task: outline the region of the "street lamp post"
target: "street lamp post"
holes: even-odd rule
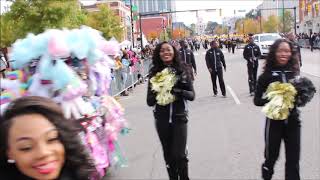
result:
[[[179,35],[181,35],[181,23],[179,23]],[[180,38],[181,40],[181,36],[179,36]]]
[[[285,22],[284,14],[285,16],[284,7],[284,0],[282,0],[282,10],[283,14],[282,12],[283,19],[282,17],[283,23],[283,33],[285,33],[285,24],[284,20]]]
[[[244,28],[245,24],[244,26],[244,20],[242,24],[243,26],[243,36],[244,34]]]
[[[296,27],[297,29],[296,24],[296,7],[290,8],[286,8],[283,6],[282,8],[268,8],[260,9],[260,11],[265,10],[278,10],[279,12],[279,9],[282,9],[283,11],[283,27],[282,31],[284,32],[285,31],[284,16],[284,10],[287,9],[285,10],[289,9],[293,9],[294,11],[294,26],[295,24],[294,30],[296,33]],[[279,33],[279,28],[278,31]]]
[[[139,23],[140,37],[141,49],[143,49],[143,40],[142,35],[143,37],[142,26],[142,17],[140,13],[139,16]]]
[[[260,9],[259,12],[260,16],[259,18],[259,22],[260,24],[259,23],[260,27],[260,33],[262,33],[262,14]]]
[[[294,28],[295,36],[297,34],[296,29],[297,26],[296,21],[296,7],[294,7]]]
[[[134,27],[133,18],[133,14],[132,7],[133,9],[132,0],[130,0],[130,6],[131,20],[131,29],[132,43],[132,48],[136,47],[135,46],[134,39]]]

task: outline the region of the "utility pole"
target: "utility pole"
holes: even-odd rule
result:
[[[171,39],[173,39],[173,17],[171,12],[170,17],[171,19],[170,21],[171,25],[170,23],[171,27]],[[171,11],[171,9],[169,10]]]
[[[285,33],[285,21],[284,23],[285,19],[284,14],[285,16],[284,7],[284,0],[282,0],[282,12],[283,10],[282,14],[283,18],[282,17],[283,21],[283,33]]]
[[[131,20],[131,28],[132,42],[132,48],[136,47],[135,46],[134,39],[134,27],[133,18],[133,14],[132,7],[133,9],[132,0],[130,0],[130,6]]]
[[[181,40],[181,35],[180,37],[181,33],[181,24],[179,22],[179,36]]]
[[[297,24],[296,23],[296,7],[294,7],[294,28],[295,36],[297,34],[296,29]]]
[[[243,29],[243,34],[244,36],[244,31],[245,25],[244,24],[244,20],[242,21]]]
[[[277,10],[282,9],[283,11],[283,27],[282,31],[284,32],[285,31],[284,16],[284,10],[291,9],[295,10],[294,11],[294,22],[295,26],[294,29],[296,33],[296,7],[290,8],[284,8],[284,6],[281,8],[270,8],[260,9],[260,11],[265,10]]]
[[[142,17],[140,12],[139,15],[139,23],[140,37],[141,49],[143,49],[143,44],[142,35],[143,37],[142,28]]]
[[[260,29],[260,33],[262,33],[262,13],[260,9],[259,10],[259,15],[260,13],[259,21]]]

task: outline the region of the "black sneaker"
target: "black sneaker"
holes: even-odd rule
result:
[[[216,97],[217,95],[218,94],[214,94],[213,97]]]
[[[223,98],[226,98],[228,96],[224,95],[223,94]]]

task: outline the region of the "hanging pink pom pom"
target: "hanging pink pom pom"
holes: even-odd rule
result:
[[[113,41],[113,40],[111,41],[101,41],[99,44],[99,49],[103,51],[105,54],[110,55],[117,55],[115,54],[119,53],[120,49],[120,46],[118,42],[117,41]]]
[[[66,44],[63,40],[59,40],[57,35],[55,35],[51,37],[48,43],[48,51],[51,57],[68,57],[69,55],[69,50]],[[61,38],[60,36],[59,38]]]

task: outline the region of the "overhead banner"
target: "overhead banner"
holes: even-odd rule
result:
[[[300,8],[303,9],[305,8],[305,5],[304,0],[303,0],[301,1],[300,2]]]
[[[319,12],[319,3],[316,3],[315,6],[315,10],[318,15]]]
[[[308,13],[311,13],[312,9],[312,5],[310,4],[308,4],[308,8],[307,9]]]

